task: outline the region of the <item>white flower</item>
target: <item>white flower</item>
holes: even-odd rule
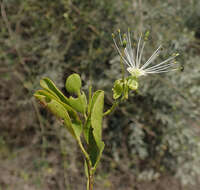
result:
[[[129,30],[126,35],[125,33],[122,37],[119,30],[119,37],[120,45],[123,49],[122,52],[118,46],[114,35],[113,36],[113,40],[117,50],[122,59],[128,66],[127,71],[132,75],[136,77],[144,76],[148,74],[159,73],[174,71],[179,69],[175,61],[175,57],[179,55],[177,54],[173,54],[172,56],[158,64],[151,66],[154,61],[159,55],[161,51],[161,46],[159,46],[147,61],[143,64],[141,63],[142,59],[142,56],[146,40],[143,40],[143,43],[142,40],[142,34],[139,39],[136,50],[135,52],[132,46],[130,34]]]

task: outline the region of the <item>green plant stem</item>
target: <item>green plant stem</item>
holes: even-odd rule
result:
[[[119,101],[115,101],[110,109],[103,113],[103,116],[105,116],[111,113],[115,110],[119,103]]]
[[[122,77],[123,82],[124,82],[125,76],[125,70],[122,58],[120,58],[120,63],[121,67]],[[122,52],[123,57],[124,56],[124,52]]]
[[[88,168],[88,172],[87,185],[87,190],[93,190],[94,178],[94,177],[90,163],[87,163]]]
[[[83,153],[85,157],[87,162],[91,165],[90,159],[88,154],[84,148],[81,142],[81,140],[79,140],[78,143],[81,149],[81,150]]]
[[[88,154],[85,150],[81,142],[81,140],[79,140],[78,143],[85,157],[87,163],[88,169],[88,175],[87,186],[87,190],[93,190],[93,185],[94,181],[92,168],[92,164],[91,162]]]

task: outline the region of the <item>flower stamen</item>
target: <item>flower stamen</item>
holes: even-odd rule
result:
[[[113,40],[116,48],[119,54],[122,59],[128,66],[127,70],[132,76],[137,77],[144,76],[148,74],[159,73],[168,72],[172,71],[179,70],[179,67],[175,63],[177,62],[171,62],[180,54],[173,54],[172,56],[158,64],[153,66],[150,66],[159,55],[161,51],[162,46],[160,45],[143,65],[141,64],[142,60],[143,53],[146,41],[147,41],[147,37],[145,34],[144,39],[142,39],[142,35],[140,35],[137,46],[136,50],[135,51],[132,47],[130,31],[128,28],[128,32],[122,36],[120,30],[118,30],[120,45],[122,49],[123,47],[122,52],[118,46],[114,35],[113,36]]]

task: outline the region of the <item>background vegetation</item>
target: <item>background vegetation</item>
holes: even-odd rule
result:
[[[112,100],[112,84],[120,75],[119,59],[113,45],[111,34],[119,28],[125,33],[129,26],[133,32],[133,37],[136,41],[139,34],[147,30],[151,32],[151,37],[145,49],[144,58],[148,58],[155,49],[162,43],[165,47],[162,56],[156,61],[161,61],[174,52],[180,52],[178,60],[184,67],[183,72],[149,76],[141,79],[139,92],[135,95],[131,95],[128,102],[120,106],[112,116],[104,120],[104,138],[106,145],[102,162],[97,172],[95,189],[144,190],[156,190],[177,189],[197,190],[200,183],[200,116],[200,63],[200,0],[194,0],[87,0],[46,0],[42,1],[30,0],[1,0],[0,39],[0,122],[0,189],[4,190],[67,189],[84,189],[86,183],[82,166],[82,158],[73,139],[62,128],[49,113],[36,103],[32,95],[35,90],[39,88],[39,80],[46,75],[53,80],[66,95],[64,87],[65,80],[68,75],[75,72],[80,74],[86,91],[91,80],[95,89],[104,89],[106,93],[106,108],[110,107]]]

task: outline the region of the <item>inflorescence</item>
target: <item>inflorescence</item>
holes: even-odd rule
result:
[[[112,35],[115,46],[120,56],[124,62],[124,63],[128,65],[127,70],[132,76],[136,77],[145,76],[148,74],[161,73],[173,71],[180,70],[180,66],[176,63],[175,58],[179,55],[178,53],[174,54],[167,59],[158,64],[151,66],[154,61],[159,55],[162,49],[161,45],[157,48],[147,61],[143,64],[141,63],[142,61],[142,57],[144,48],[148,37],[148,32],[143,39],[141,34],[140,36],[137,45],[136,51],[133,47],[132,49],[132,45],[130,31],[129,29],[128,32],[122,36],[120,32],[120,30],[118,30],[119,40],[119,44],[118,46],[114,34]]]

